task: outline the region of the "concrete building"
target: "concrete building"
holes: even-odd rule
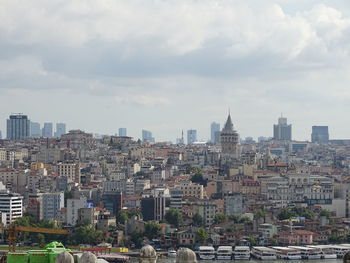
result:
[[[40,126],[40,123],[36,122],[30,122],[30,137],[41,137],[42,133]]]
[[[190,129],[192,130],[188,130],[187,133],[187,144],[190,145],[194,143],[195,142],[197,142],[197,130],[196,130]]]
[[[288,126],[287,122],[287,118],[281,117],[278,120],[278,124],[275,124],[273,128],[273,139],[276,140],[284,140],[288,141],[292,140],[292,126],[290,123]]]
[[[6,224],[8,225],[12,223],[18,218],[22,217],[23,215],[23,196],[20,195],[16,193],[10,193],[10,191],[6,190],[1,190],[0,193],[0,212],[2,213],[6,213]]]
[[[57,170],[58,176],[68,177],[68,182],[73,182],[80,183],[80,178],[81,174],[80,169],[80,164],[78,163],[61,163],[57,164]]]
[[[216,144],[220,142],[220,124],[215,122],[212,122],[211,127],[211,143],[215,143]]]
[[[203,185],[191,183],[192,182],[187,182],[189,183],[180,183],[174,187],[182,192],[184,197],[194,197],[199,199],[203,199],[204,197],[204,190]]]
[[[56,128],[55,137],[60,137],[64,134],[66,134],[66,124],[64,123],[56,123]]]
[[[99,217],[100,211],[97,209],[93,207],[86,207],[78,209],[78,224],[84,224],[88,223],[90,225],[94,227],[97,225]]]
[[[119,128],[118,132],[118,136],[124,136],[122,137],[127,136],[127,128]]]
[[[82,197],[74,199],[67,199],[67,222],[66,222],[68,226],[74,226],[77,224],[79,217],[78,211],[79,209],[87,207],[87,201],[86,197],[82,196]]]
[[[183,192],[180,190],[176,189],[172,189],[171,191],[170,189],[170,208],[173,209],[181,211],[182,207],[183,199]]]
[[[9,115],[9,119],[7,119],[7,139],[12,140],[20,140],[28,138],[30,134],[30,120],[29,120],[27,115],[19,114]]]
[[[312,128],[311,141],[314,143],[328,143],[329,139],[329,137],[328,126],[312,126]]]
[[[56,193],[43,193],[42,196],[42,205],[43,209],[42,210],[43,214],[42,215],[42,219],[47,220],[53,220],[57,219],[59,215],[59,211],[64,207],[64,193],[62,192],[58,192]]]
[[[53,124],[51,123],[44,123],[44,125],[42,129],[42,135],[43,137],[47,137],[49,138],[53,137]]]
[[[226,194],[224,197],[224,211],[226,216],[233,215],[241,216],[243,213],[243,199],[241,194],[237,193],[229,193],[231,194]]]
[[[193,210],[193,214],[199,214],[203,219],[205,225],[208,226],[212,225],[214,222],[214,218],[217,213],[217,204],[209,200],[202,200],[204,201],[199,201],[192,203]]]

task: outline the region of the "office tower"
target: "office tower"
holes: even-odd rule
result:
[[[192,144],[197,141],[197,130],[191,130],[193,129],[187,131],[187,144],[190,144],[188,145]]]
[[[60,137],[64,134],[66,134],[66,124],[64,123],[56,123],[56,128],[55,137]]]
[[[273,134],[273,139],[276,140],[288,140],[288,141],[292,140],[292,126],[290,123],[288,126],[287,122],[287,118],[281,117],[278,120],[278,124],[276,124],[274,125]]]
[[[2,139],[2,133],[0,129],[0,139]]]
[[[155,142],[154,136],[153,138],[152,136],[152,132],[147,130],[142,130],[142,141],[147,142]]]
[[[14,115],[10,115],[9,119],[7,119],[7,139],[13,140],[17,140],[26,139],[30,134],[29,135],[30,127],[30,120],[29,120],[27,115],[19,114],[12,114]]]
[[[222,154],[231,156],[236,157],[238,156],[238,143],[239,137],[238,133],[234,130],[233,125],[230,114],[229,114],[226,122],[224,127],[221,132],[220,139],[221,144],[222,148]]]
[[[314,143],[326,143],[329,141],[329,137],[328,126],[312,126],[312,128],[311,141]]]
[[[44,127],[42,129],[42,136],[45,137],[52,137],[53,135],[53,124],[51,123],[44,123]]]
[[[119,128],[119,132],[118,130],[119,133],[119,136],[127,136],[127,128]]]
[[[220,139],[220,124],[215,122],[212,122],[211,127],[211,142],[214,143],[219,143]]]
[[[40,123],[34,122],[30,122],[30,137],[41,137],[41,132]]]

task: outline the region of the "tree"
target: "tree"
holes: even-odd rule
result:
[[[331,213],[327,210],[325,209],[321,209],[320,214],[320,216],[325,216],[328,220],[331,216]]]
[[[221,223],[226,221],[226,217],[223,213],[219,213],[215,215],[214,219],[214,223]]]
[[[103,235],[102,231],[98,231],[89,225],[85,225],[87,226],[80,226],[75,228],[73,233],[69,236],[69,239],[70,243],[74,244],[78,244],[82,243],[87,244],[96,245],[102,242],[103,240]]]
[[[170,209],[165,215],[165,218],[168,223],[174,225],[176,227],[178,227],[182,222],[182,215],[179,211],[174,209]]]
[[[201,215],[197,213],[195,214],[194,215],[192,219],[194,227],[195,226],[202,226],[203,224],[203,219]]]
[[[37,239],[37,243],[40,244],[45,244],[45,238],[44,234],[40,233],[38,233],[36,237]]]
[[[253,237],[249,237],[248,240],[251,246],[255,246],[257,243],[256,239]]]
[[[207,180],[204,179],[202,174],[198,172],[196,173],[191,177],[191,181],[194,183],[198,183],[204,186],[205,188],[207,185]]]
[[[67,189],[64,193],[64,204],[66,208],[67,206],[67,199],[72,199],[73,197],[74,196],[72,191],[68,190]]]
[[[143,232],[135,230],[131,233],[131,237],[130,241],[134,243],[136,248],[140,248],[142,244],[143,240],[143,236],[144,236]]]
[[[128,215],[126,211],[124,210],[120,210],[117,215],[117,222],[122,223],[120,224],[124,224],[128,218]]]
[[[279,220],[284,220],[289,219],[293,217],[295,217],[298,215],[295,212],[289,209],[285,208],[286,209],[282,209],[279,213],[278,216]]]
[[[228,220],[235,222],[233,223],[238,223],[240,219],[240,217],[236,215],[232,214],[228,216]]]
[[[259,220],[260,218],[264,218],[264,223],[265,221],[266,211],[264,210],[260,210],[262,209],[255,211],[254,214],[254,218],[255,220]]]
[[[148,222],[147,224],[146,222],[144,234],[149,240],[155,239],[154,238],[158,237],[159,234],[161,230],[161,228],[159,224],[155,222]]]
[[[196,241],[203,245],[205,245],[209,236],[208,232],[203,228],[199,228],[196,233]]]

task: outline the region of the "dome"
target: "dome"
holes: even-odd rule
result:
[[[179,263],[195,263],[197,262],[196,255],[191,249],[185,248],[181,248],[177,251],[177,255],[176,262]]]
[[[140,257],[143,258],[155,258],[157,257],[155,249],[151,246],[150,245],[146,245],[142,247],[140,251]]]
[[[66,252],[61,252],[63,253],[60,253],[56,259],[56,263],[74,263],[74,259],[72,255],[70,253]]]
[[[96,255],[92,254],[94,253],[88,252],[84,252],[81,257],[81,262],[88,263],[95,263],[97,262],[97,258]]]

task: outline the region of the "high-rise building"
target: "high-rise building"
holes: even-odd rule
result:
[[[197,130],[196,130],[190,129],[192,130],[188,130],[187,133],[187,144],[190,144],[188,145],[192,144],[197,141]]]
[[[152,136],[152,132],[147,130],[142,130],[142,141],[147,142],[155,142],[155,138],[153,137]]]
[[[0,212],[2,213],[6,213],[6,224],[8,225],[12,223],[18,218],[22,217],[23,213],[23,196],[20,195],[16,193],[9,193],[11,192],[7,190],[3,190],[1,191],[0,192]]]
[[[2,139],[2,133],[0,129],[0,139]]]
[[[119,136],[127,136],[127,128],[119,128],[118,133]]]
[[[329,135],[328,126],[312,126],[312,128],[311,141],[314,143],[327,143],[329,140]]]
[[[230,114],[229,114],[226,122],[224,127],[221,132],[220,139],[221,144],[222,148],[222,154],[224,155],[228,155],[233,157],[237,157],[238,155],[238,145],[239,137],[238,132],[234,130],[233,125]]]
[[[29,120],[27,115],[19,114],[12,114],[14,115],[10,115],[9,119],[7,119],[7,139],[13,140],[17,140],[26,139],[30,134],[30,120]]]
[[[276,124],[274,125],[273,134],[273,139],[276,140],[284,140],[288,141],[292,140],[292,126],[291,124],[287,124],[287,118],[281,117],[278,120],[278,124]]]
[[[66,124],[64,123],[56,123],[56,128],[55,137],[60,137],[64,134],[66,134]]]
[[[42,136],[45,137],[53,137],[53,124],[51,123],[44,123],[44,125],[42,129]]]
[[[36,122],[30,122],[30,137],[41,137],[41,132],[40,123]]]
[[[220,141],[220,124],[215,122],[212,122],[211,127],[211,142],[214,143],[219,143]]]

